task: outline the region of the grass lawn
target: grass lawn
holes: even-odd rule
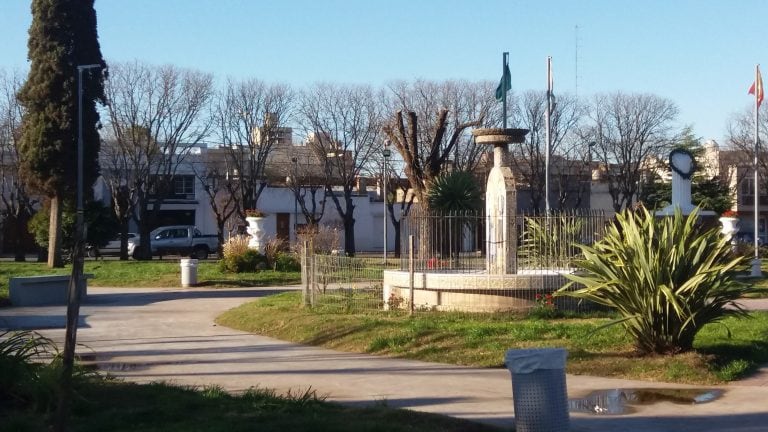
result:
[[[508,315],[455,314],[447,313],[420,313],[412,318],[400,313],[332,313],[306,310],[300,307],[300,293],[292,292],[267,297],[231,310],[218,317],[217,323],[242,330],[311,345],[318,345],[342,351],[370,353],[436,362],[485,367],[502,367],[505,351],[510,348],[541,347],[565,347],[569,351],[567,373],[696,384],[715,384],[740,378],[768,360],[768,313],[758,312],[751,314],[751,319],[727,318],[722,325],[711,325],[704,328],[695,341],[696,351],[673,356],[636,357],[630,340],[619,325],[594,332],[598,327],[610,321],[609,317],[546,319],[513,318]]]
[[[746,280],[753,284],[753,286],[759,290],[758,292],[750,294],[748,297],[753,298],[764,298],[768,297],[768,278],[764,277],[760,277],[756,278],[748,277]],[[764,276],[768,274],[768,260],[764,259],[761,262],[761,269]]]
[[[72,432],[133,431],[152,432],[196,431],[217,432],[257,431],[270,432],[299,431],[409,431],[418,432],[459,431],[482,432],[501,431],[497,428],[448,417],[389,408],[384,404],[368,408],[352,408],[325,402],[310,392],[286,398],[275,396],[271,391],[253,390],[241,395],[230,395],[217,388],[194,390],[160,384],[140,385],[115,381],[95,380],[78,385],[70,422]],[[27,410],[0,405],[0,431],[47,431],[45,416]]]
[[[180,287],[180,266],[178,260],[169,261],[151,260],[153,261],[86,260],[84,271],[95,276],[87,282],[89,286],[101,287]],[[295,284],[300,282],[300,272],[286,272],[264,271],[253,273],[223,273],[219,270],[218,261],[208,260],[199,262],[198,271],[198,286],[217,287],[244,287]],[[9,278],[15,276],[25,276],[59,274],[71,274],[71,265],[56,269],[49,269],[45,263],[2,261],[0,265],[0,305],[8,296]]]

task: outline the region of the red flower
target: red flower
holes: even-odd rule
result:
[[[729,209],[724,212],[723,211],[722,217],[737,217],[738,215],[739,214],[735,211],[731,209]]]

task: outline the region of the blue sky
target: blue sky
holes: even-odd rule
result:
[[[319,81],[381,85],[392,79],[500,79],[502,51],[509,51],[513,90],[543,89],[546,84],[546,56],[552,55],[556,92],[575,92],[578,71],[578,95],[586,96],[605,91],[648,92],[671,99],[680,107],[680,124],[693,124],[696,135],[722,140],[729,118],[751,105],[747,90],[754,78],[754,65],[762,62],[768,69],[767,35],[768,3],[764,0],[634,0],[528,1],[458,0],[96,0],[102,52],[108,61],[140,60],[155,64],[172,64],[213,73],[218,79],[251,77],[299,86]],[[29,0],[3,0],[0,22],[0,68],[26,70],[26,37],[30,21]],[[576,25],[578,30],[578,69],[576,63]]]

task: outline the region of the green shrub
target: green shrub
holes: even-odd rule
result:
[[[264,244],[264,253],[268,267],[271,268],[275,268],[276,264],[277,256],[288,248],[288,244],[285,240],[281,238],[276,237],[268,240]]]
[[[20,404],[25,406],[36,405],[45,410],[53,400],[52,395],[55,389],[56,380],[45,379],[51,375],[49,369],[54,368],[52,363],[48,365],[39,362],[40,358],[55,355],[56,351],[52,341],[32,331],[6,331],[0,333],[0,405],[9,405]]]
[[[584,222],[579,217],[564,215],[559,215],[551,217],[525,217],[521,245],[519,249],[520,267],[571,268],[580,251],[570,243],[573,239],[578,239],[584,227]]]
[[[239,255],[245,253],[249,248],[249,243],[250,237],[246,235],[236,235],[229,238],[222,246],[222,256],[226,258],[226,257],[234,255]]]
[[[105,246],[119,231],[119,224],[111,208],[103,206],[101,202],[93,201],[85,205],[84,221],[87,227],[86,240],[90,245]],[[34,236],[36,244],[43,248],[48,248],[48,239],[50,212],[50,203],[46,201],[41,209],[33,215],[28,224],[28,229]],[[76,229],[76,211],[72,202],[65,201],[62,213],[62,248],[66,253],[74,248],[74,237]]]
[[[282,272],[291,272],[300,271],[301,267],[300,263],[298,259],[295,255],[289,253],[281,252],[276,255],[274,262],[274,270]]]
[[[686,217],[677,211],[673,217],[657,218],[642,208],[637,213],[625,212],[617,216],[616,222],[607,229],[605,237],[592,247],[579,245],[585,257],[576,264],[584,271],[566,276],[575,283],[580,283],[584,287],[569,292],[567,286],[558,291],[557,295],[571,296],[615,308],[622,317],[608,325],[621,323],[633,339],[639,353],[672,353],[690,350],[696,333],[706,324],[719,321],[728,314],[747,315],[734,301],[755,289],[736,278],[740,272],[746,270],[748,258],[732,256],[729,242],[717,229],[703,230],[697,226],[698,212],[694,211]]]
[[[236,273],[249,272],[255,272],[266,267],[266,259],[263,255],[252,249],[249,249],[239,254],[226,254],[219,262],[220,269],[224,272]]]

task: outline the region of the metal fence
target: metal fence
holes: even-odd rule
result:
[[[486,226],[507,224],[506,229],[513,233],[514,244],[508,245],[514,252],[517,269],[530,271],[548,269],[572,269],[574,261],[582,255],[576,244],[592,244],[601,237],[610,220],[603,211],[575,210],[555,212],[546,215],[539,213],[519,213],[513,217],[493,218],[480,211],[450,212],[427,211],[415,208],[401,222],[400,270],[408,270],[408,237],[414,235],[415,266],[417,270],[436,271],[469,272],[488,269],[488,246],[491,240],[487,238]]]
[[[382,257],[370,258],[349,257],[309,253],[313,248],[308,245],[302,258],[305,304],[313,307],[343,312],[403,309],[409,311],[515,312],[537,310],[545,313],[560,309],[579,310],[591,307],[570,298],[551,298],[552,293],[569,282],[564,275],[574,271],[576,261],[582,257],[577,244],[591,244],[600,239],[611,219],[601,212],[577,211],[543,214],[519,214],[514,217],[493,220],[481,212],[428,212],[413,208],[411,213],[401,221],[401,245],[400,258],[383,262]],[[509,252],[511,265],[504,273],[489,271],[490,259],[488,251],[492,247]],[[510,233],[511,244],[491,246],[486,226],[503,224]]]
[[[359,311],[383,310],[383,294],[382,285],[384,266],[381,258],[364,258],[310,253],[311,247],[305,247],[302,256],[302,267],[303,299],[305,305],[325,311],[349,313]]]

